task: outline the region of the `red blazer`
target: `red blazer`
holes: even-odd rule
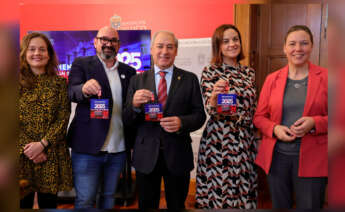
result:
[[[345,144],[345,140],[343,136],[339,139],[338,137],[336,142],[341,142],[343,143],[336,153],[333,154],[329,163],[329,171],[328,190],[333,192],[329,192],[328,197],[328,204],[335,208],[343,208],[345,205]],[[345,89],[345,83],[343,83],[345,78],[345,67],[343,67],[336,75],[338,79],[336,85],[333,84],[333,88],[336,90],[334,98],[331,103],[332,107],[332,121],[330,124],[330,129],[336,130],[345,131],[345,100],[343,97]],[[332,137],[334,138],[334,134]]]
[[[298,176],[303,177],[323,177],[328,176],[328,161],[327,148],[328,138],[327,139],[328,128],[328,70],[309,63],[309,69],[307,93],[303,116],[310,116],[314,118],[315,122],[315,132],[306,134],[301,140]],[[288,75],[288,66],[268,75],[262,88],[256,112],[253,121],[255,125],[261,132],[263,137],[259,147],[258,154],[255,161],[268,174],[270,169],[274,147],[277,139],[273,135],[273,130],[274,126],[281,123],[282,117],[283,100],[284,92]]]

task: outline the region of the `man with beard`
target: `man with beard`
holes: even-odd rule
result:
[[[130,143],[132,133],[128,129],[124,127],[122,120],[122,109],[126,99],[127,89],[130,78],[136,74],[135,69],[123,63],[117,61],[116,56],[119,49],[119,36],[116,30],[107,26],[100,29],[97,35],[94,39],[94,46],[98,55],[76,58],[73,63],[69,77],[69,97],[71,101],[77,103],[76,112],[68,132],[68,141],[72,149],[72,159],[73,177],[76,193],[75,208],[92,208],[97,200],[97,208],[106,209],[110,209],[114,207],[114,197],[119,177],[125,163],[126,157],[126,150],[129,150],[126,144]],[[99,196],[97,194],[98,188],[100,188]]]

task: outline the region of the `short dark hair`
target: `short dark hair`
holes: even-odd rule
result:
[[[305,25],[295,25],[291,27],[290,27],[285,36],[284,40],[284,44],[286,43],[288,35],[293,32],[298,31],[304,31],[309,35],[312,45],[313,43],[313,36],[311,30]]]
[[[237,27],[231,24],[224,24],[216,28],[216,29],[212,37],[212,57],[211,64],[220,65],[223,63],[223,59],[221,49],[220,47],[223,41],[224,31],[231,29],[235,30],[238,34],[241,46],[240,54],[237,57],[237,62],[245,58],[243,52],[243,47],[242,42],[241,35]]]

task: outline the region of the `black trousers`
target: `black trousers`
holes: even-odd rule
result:
[[[40,209],[47,208],[57,208],[57,194],[43,193],[38,192],[37,194],[38,200],[38,204]],[[20,201],[20,208],[23,209],[31,209],[33,208],[35,192],[32,192],[27,195],[22,199]]]
[[[139,209],[158,209],[159,207],[160,196],[161,188],[161,180],[163,176],[164,181],[165,191],[165,195],[168,209],[181,209],[185,208],[185,201],[187,197],[190,179],[190,174],[179,176],[173,175],[167,168],[163,153],[164,152],[160,151],[158,160],[156,165],[153,171],[149,174],[140,173],[137,170],[136,175],[137,185],[139,193]]]
[[[273,157],[270,171],[268,177],[268,182],[270,189],[271,196],[273,205],[273,208],[277,209],[282,208],[292,208],[293,204],[293,192],[295,192],[296,202],[296,209],[318,209],[323,207],[325,196],[325,190],[327,182],[327,177],[298,177],[299,157],[298,155],[287,155],[274,151]]]

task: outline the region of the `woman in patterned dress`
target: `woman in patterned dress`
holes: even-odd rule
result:
[[[210,117],[205,128],[200,142],[196,181],[196,208],[240,208],[251,209],[256,208],[257,192],[257,176],[254,166],[254,162],[256,150],[256,145],[254,137],[254,127],[252,121],[256,105],[255,73],[253,69],[240,64],[239,61],[244,58],[242,51],[242,44],[240,32],[235,26],[226,24],[218,27],[215,31],[212,38],[212,59],[211,64],[204,68],[201,78],[201,87],[207,112]],[[217,97],[219,93],[224,93],[228,88],[230,93],[237,95],[237,108],[235,114],[231,115],[227,115],[217,112]]]
[[[56,74],[58,62],[52,45],[47,37],[43,34],[34,32],[25,36],[22,40],[20,54],[19,104],[18,106],[19,120],[19,137],[18,148],[19,158],[18,177],[20,181],[21,189],[21,195],[20,208],[32,208],[35,191],[38,193],[38,202],[40,208],[56,208],[57,204],[57,191],[72,190],[72,178],[71,165],[69,153],[65,140],[66,131],[70,113],[70,104],[68,100],[66,79],[60,77]]]

